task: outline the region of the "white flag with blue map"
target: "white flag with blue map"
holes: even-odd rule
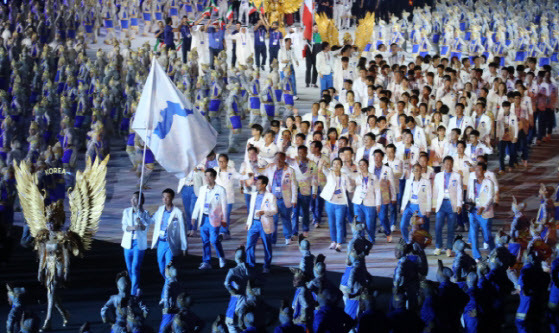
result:
[[[150,72],[142,92],[135,115],[132,128],[144,141],[152,152],[157,162],[167,171],[179,178],[186,177],[217,144],[217,132],[193,106],[191,101],[180,92],[169,78],[161,66],[154,57]]]

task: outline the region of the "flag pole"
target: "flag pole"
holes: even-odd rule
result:
[[[144,141],[143,154],[141,166],[140,186],[139,193],[138,201],[140,204],[142,195],[143,189],[143,181],[145,165],[145,159],[147,147],[147,139],[145,143]],[[147,134],[147,118],[145,124],[146,132]],[[147,136],[146,134],[146,138],[149,140],[151,139],[151,135]]]

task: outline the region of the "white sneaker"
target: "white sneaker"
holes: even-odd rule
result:
[[[484,241],[483,247],[486,251],[489,247],[488,243],[485,243]]]
[[[390,227],[391,231],[392,232],[396,231],[396,227],[397,226],[393,225]]]
[[[291,241],[291,239],[285,239],[285,245],[290,245]]]
[[[199,270],[208,270],[212,269],[212,268],[211,264],[204,262],[202,262],[199,267]]]
[[[226,265],[226,260],[223,258],[219,258],[219,264],[220,268],[224,268]]]
[[[441,249],[437,248],[433,251],[433,255],[437,256],[441,254]]]

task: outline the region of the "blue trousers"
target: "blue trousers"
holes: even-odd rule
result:
[[[140,275],[141,267],[144,255],[145,250],[139,250],[137,240],[133,239],[130,249],[124,249],[124,256],[128,272],[130,277],[131,283],[131,295],[138,295]]]
[[[478,248],[478,236],[479,228],[481,227],[482,232],[484,240],[489,246],[489,249],[492,250],[495,248],[494,240],[491,231],[492,219],[486,219],[474,212],[470,212],[469,215],[470,228],[469,231],[469,236],[472,246],[472,252],[474,259],[480,259],[481,255]]]
[[[284,238],[288,239],[292,236],[291,221],[292,208],[288,208],[285,206],[284,199],[277,199],[278,214],[274,215],[274,231],[272,234],[272,244],[276,244],[277,240],[277,236],[279,219],[281,218],[282,221]]]
[[[274,59],[278,59],[279,49],[280,51],[280,46],[269,46],[269,63],[271,67],[271,65]],[[264,61],[263,66],[265,63]],[[271,42],[270,44],[272,44]]]
[[[362,204],[356,205],[354,207],[354,211],[357,217],[357,220],[361,223],[365,223],[367,232],[369,235],[370,239],[373,244],[375,243],[376,226],[377,218],[377,210],[375,206],[366,206]]]
[[[381,205],[380,211],[378,213],[378,217],[382,226],[383,226],[384,232],[386,236],[390,235],[391,233],[390,224],[388,216],[388,212],[391,210],[395,210],[397,205],[398,204],[394,204],[390,203],[390,204]],[[395,218],[395,213],[393,213],[393,217]]]
[[[192,218],[192,214],[197,198],[194,192],[194,187],[192,186],[184,186],[181,191],[181,195],[185,212],[185,216],[187,223],[193,231],[197,229],[197,225],[196,223],[192,226],[190,225]]]
[[[408,203],[402,215],[400,226],[401,231],[403,239],[407,242],[410,242],[409,235],[409,230],[408,230],[410,223],[411,218],[416,211],[419,216],[424,219],[424,230],[429,231],[429,220],[426,216],[421,214],[418,204],[414,204]]]
[[[320,224],[323,210],[324,210],[325,200],[318,194],[320,193],[322,189],[318,186],[317,193],[312,193],[317,195],[316,199],[312,199],[312,195],[311,198],[310,209],[312,210],[313,218],[313,223]]]
[[[246,194],[245,192],[244,196],[246,205],[247,212],[247,216],[250,212],[250,206],[251,194]]]
[[[290,69],[291,69],[290,80],[293,91],[293,96],[297,96],[297,93],[296,80],[294,66],[292,65],[291,64]],[[283,72],[284,71],[280,72],[280,78],[283,80],[285,76]],[[272,60],[271,58],[270,60]]]
[[[507,148],[510,157],[509,160],[509,167],[514,167],[516,163],[517,157],[516,149],[516,145],[511,142],[513,141],[499,141],[499,160],[500,170],[505,170],[505,157],[507,153]]]
[[[165,270],[166,266],[173,260],[173,255],[168,243],[169,242],[160,240],[158,241],[157,252],[157,256],[158,266],[165,283],[166,283],[166,279]],[[164,288],[162,288],[161,295],[161,300],[163,297],[163,292]]]
[[[202,224],[200,228],[200,232],[203,246],[203,262],[209,263],[211,259],[211,245],[213,245],[217,253],[219,258],[224,258],[224,253],[221,242],[219,240],[219,233],[220,227],[214,227],[210,224],[209,217],[204,214]]]
[[[464,227],[465,227],[465,222],[469,220],[469,218],[467,210],[463,209],[461,212],[461,214],[457,214],[456,222],[459,226]],[[463,198],[466,198],[467,196],[467,192],[465,189],[463,193]]]
[[[390,215],[389,222],[389,226],[395,226],[397,222],[398,208],[398,202],[394,203],[392,203],[385,205],[388,206],[388,211]],[[391,230],[387,231],[390,232],[390,231]]]
[[[328,216],[328,220],[330,232],[331,241],[342,245],[345,241],[345,236],[346,222],[345,220],[347,212],[347,205],[340,205],[331,203],[326,200],[326,212]]]
[[[447,245],[446,249],[452,249],[454,240],[454,232],[457,213],[453,212],[451,202],[449,199],[444,199],[441,206],[439,210],[436,214],[436,248],[441,249],[443,246],[443,239],[442,232],[444,224],[446,217],[447,223]]]
[[[327,74],[329,75],[324,75],[320,78],[321,92],[322,94],[322,91],[330,88],[333,87],[333,75],[331,74]]]
[[[518,138],[515,149],[517,153],[517,157],[518,159],[518,154],[521,154],[520,158],[524,161],[528,160],[529,149],[528,138],[527,134],[525,134],[525,130],[521,130],[518,134]]]
[[[264,268],[270,268],[272,259],[272,234],[267,234],[265,233],[260,220],[254,220],[248,232],[247,237],[247,247],[246,251],[247,259],[247,263],[253,268],[255,264],[255,247],[259,238],[261,238],[264,249]]]
[[[303,232],[309,232],[310,216],[310,204],[312,199],[312,195],[306,196],[298,193],[297,205],[293,209],[292,207],[293,212],[292,217],[292,234],[297,235],[299,230],[298,225],[299,227],[299,216],[302,216],[302,228]]]
[[[399,212],[402,208],[401,206],[402,202],[402,198],[405,188],[406,179],[400,179],[399,186],[399,191],[397,195],[397,207]]]
[[[169,246],[169,242],[160,240],[158,241],[157,252],[157,257],[158,265],[160,273],[163,277],[165,280],[165,269],[168,263],[172,261],[173,257],[173,255]]]
[[[255,45],[255,62],[257,67],[260,68],[261,66],[264,67],[266,63],[266,56],[267,58],[266,49],[266,45]]]
[[[230,218],[233,205],[234,204],[227,204],[226,210],[226,214],[225,218],[226,222],[226,226],[225,227],[221,226],[219,232],[224,234],[228,234],[230,233],[229,229],[230,223]]]

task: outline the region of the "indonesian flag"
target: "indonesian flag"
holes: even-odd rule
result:
[[[312,39],[313,16],[314,9],[313,6],[313,0],[304,0],[304,2],[303,23],[305,27],[304,32],[304,38],[310,40]]]
[[[229,6],[228,10],[226,14],[226,18],[229,20],[232,20],[233,19],[234,13],[232,7],[233,6]]]

